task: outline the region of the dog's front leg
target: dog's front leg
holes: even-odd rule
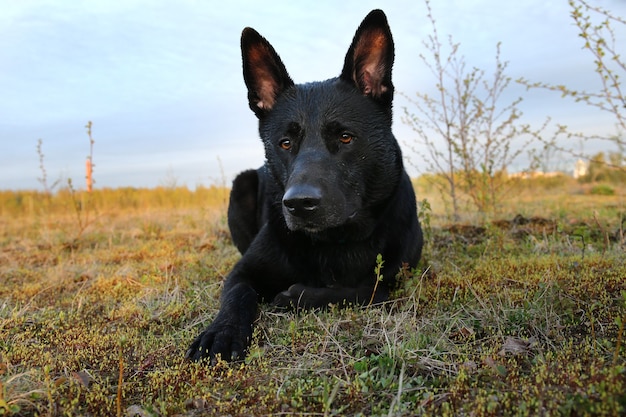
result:
[[[226,286],[222,295],[220,310],[212,323],[201,333],[195,339],[186,352],[186,358],[195,361],[208,357],[212,365],[217,362],[218,356],[227,361],[242,359],[249,345],[252,335],[253,323],[256,317],[258,304],[256,291],[247,282],[238,280],[234,270],[227,280]]]

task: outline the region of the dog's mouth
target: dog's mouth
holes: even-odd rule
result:
[[[353,223],[358,216],[358,210],[356,210],[341,220],[330,217],[326,217],[322,218],[322,221],[317,221],[308,219],[306,220],[291,216],[286,217],[288,228],[293,231],[301,231],[311,235],[319,235],[333,229]]]
[[[316,235],[323,232],[325,229],[320,228],[314,225],[305,225],[301,230],[308,234]]]

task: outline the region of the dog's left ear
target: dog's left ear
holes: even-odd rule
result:
[[[244,81],[248,89],[248,98],[250,107],[258,117],[262,117],[272,109],[279,95],[285,90],[294,85],[281,59],[268,41],[252,28],[245,28],[242,33],[241,42]]]
[[[386,105],[390,105],[393,97],[393,87],[391,76],[394,57],[394,46],[392,36],[386,16],[382,10],[373,10],[365,18],[357,30],[346,56],[344,66],[340,78],[345,81],[355,84],[362,93],[379,101]]]

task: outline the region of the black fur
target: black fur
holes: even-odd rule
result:
[[[378,302],[386,300],[403,263],[415,267],[422,249],[422,234],[417,217],[415,197],[411,183],[403,167],[401,151],[391,131],[391,107],[394,89],[391,79],[394,50],[392,37],[384,12],[375,9],[362,22],[347,53],[341,76],[326,81],[295,85],[272,46],[252,28],[245,28],[242,34],[243,75],[248,91],[249,105],[259,119],[259,132],[265,147],[266,162],[260,169],[243,172],[235,179],[231,193],[228,220],[234,242],[243,255],[225,281],[220,310],[212,324],[195,339],[186,353],[187,359],[198,360],[206,357],[214,361],[218,355],[229,360],[243,357],[250,341],[259,301],[272,302],[278,306],[311,308],[339,304]],[[374,270],[378,253],[384,258],[383,280],[376,286]]]

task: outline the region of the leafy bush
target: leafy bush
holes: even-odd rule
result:
[[[607,185],[603,184],[602,184],[594,186],[590,191],[590,194],[595,195],[613,195],[615,194],[615,190],[611,187]]]

